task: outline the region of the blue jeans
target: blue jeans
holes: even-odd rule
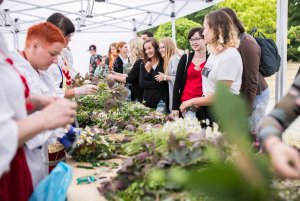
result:
[[[196,118],[196,112],[192,111],[191,111],[188,107],[184,113],[182,113],[183,118]]]
[[[166,104],[161,100],[160,100],[156,108],[156,111],[162,113],[167,113]]]
[[[256,96],[253,104],[252,113],[250,119],[250,129],[251,133],[255,133],[256,134],[258,130],[258,126],[260,122],[266,115],[266,111],[268,106],[270,95],[270,90],[267,88],[259,95]]]

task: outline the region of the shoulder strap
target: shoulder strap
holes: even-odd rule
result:
[[[187,71],[187,67],[189,59],[189,53],[185,54],[187,55],[186,62],[184,70],[185,73]]]
[[[61,67],[57,64],[57,66],[60,72],[62,80],[60,83],[59,88],[61,88],[62,90],[63,86],[63,80],[64,80],[63,76],[64,78]]]

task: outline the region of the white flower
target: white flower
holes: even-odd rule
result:
[[[91,145],[93,142],[93,138],[91,137],[87,137],[86,139],[87,145]]]

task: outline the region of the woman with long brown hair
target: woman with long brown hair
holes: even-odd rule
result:
[[[159,74],[159,72],[164,73],[163,65],[164,67],[164,62],[160,54],[158,49],[159,47],[157,42],[154,38],[150,38],[144,42],[143,47],[144,60],[140,68],[140,74],[139,81],[140,85],[144,90],[143,99],[145,102],[145,106],[156,109],[159,112],[166,113],[168,110],[168,86],[167,82],[160,82],[155,79],[155,76]]]

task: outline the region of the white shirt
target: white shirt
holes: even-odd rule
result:
[[[121,59],[123,63],[123,67],[125,65],[130,61],[128,61],[128,57],[124,58],[120,55],[119,56]]]
[[[20,77],[15,70],[13,70],[12,66],[6,63],[4,56],[0,53],[0,116],[0,161],[0,178],[4,172],[8,171],[10,167],[10,164],[16,153],[18,146],[18,128],[16,120],[21,119],[26,117],[27,115],[25,104],[24,90],[24,86],[21,81]],[[0,48],[4,53],[6,57],[10,57],[4,37],[0,32]]]
[[[56,142],[56,135],[62,136],[64,133],[62,128],[60,129],[50,130],[44,131],[40,133],[31,139],[26,142],[25,151],[28,164],[32,177],[33,185],[34,187],[44,178],[49,174],[49,168],[47,163],[49,162],[48,157],[48,144]],[[20,72],[26,77],[28,85],[29,86],[31,95],[44,96],[55,96],[56,93],[52,78],[48,71],[41,71],[37,72],[26,59],[21,56],[17,51],[12,52],[12,57],[16,63]]]
[[[211,94],[215,93],[215,89],[216,87],[217,81],[233,81],[233,82],[230,88],[230,92],[238,95],[240,90],[242,80],[243,66],[241,57],[239,53],[236,48],[228,48],[220,53],[215,55],[211,54],[210,55],[202,71],[203,93],[205,97]]]
[[[55,87],[56,95],[56,96],[60,97],[64,97],[65,95],[65,91],[66,89],[64,87],[60,88],[61,83],[63,82],[62,73],[61,69],[60,64],[52,64],[48,69],[47,71],[52,78],[54,87]]]
[[[180,56],[178,55],[174,55],[170,58],[169,62],[167,75],[171,77],[171,80],[168,80],[169,94],[169,110],[172,111],[173,101],[173,92],[174,86],[177,70],[178,65],[180,58]]]
[[[68,48],[64,48],[61,53],[62,54],[58,56],[58,62],[57,64],[53,63],[49,68],[47,71],[51,76],[53,80],[56,92],[56,96],[60,97],[64,97],[66,88],[63,86],[61,89],[61,83],[63,83],[63,79],[67,79],[63,76],[62,71],[62,67],[64,66],[63,55],[66,59],[68,64],[70,74],[72,79],[76,76],[78,72],[73,68],[73,57],[69,49]]]

